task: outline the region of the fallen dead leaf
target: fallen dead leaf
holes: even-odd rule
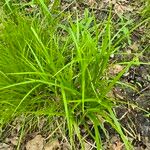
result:
[[[102,2],[106,3],[115,4],[116,2],[116,0],[105,0]]]
[[[125,144],[121,143],[123,142],[117,141],[115,143],[110,146],[110,150],[122,150],[123,149],[123,145]]]
[[[117,3],[114,5],[114,9],[116,13],[116,14],[120,15],[124,15],[123,14],[125,11],[125,9],[123,5]]]
[[[128,11],[132,11],[134,9],[132,7],[124,5],[120,3],[115,3],[114,8],[114,9],[116,13],[116,14],[121,15],[122,15],[126,12]]]
[[[63,143],[62,150],[71,150],[71,148],[69,144],[67,143]]]
[[[123,147],[124,145],[117,136],[113,136],[115,137],[112,137],[111,142],[109,149],[110,150],[123,150]]]
[[[43,150],[44,144],[44,139],[41,135],[37,135],[35,138],[29,141],[28,142],[26,145],[26,150]]]
[[[14,145],[16,146],[18,143],[18,137],[14,137],[10,139],[10,142]]]
[[[94,0],[88,0],[88,4],[91,5],[93,5],[97,2]]]
[[[146,146],[146,150],[150,150],[150,142],[148,137],[145,137],[145,143],[147,147]]]
[[[117,74],[122,71],[124,67],[118,64],[115,64],[109,68],[109,74],[113,76]]]
[[[0,143],[0,150],[12,150],[14,148],[11,147],[9,147],[11,146],[5,143]]]
[[[85,150],[91,150],[91,145],[85,142],[84,143]]]
[[[60,145],[58,140],[54,140],[54,141],[46,143],[44,147],[44,150],[59,150],[60,149]]]

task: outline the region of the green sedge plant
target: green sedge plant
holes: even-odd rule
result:
[[[125,145],[127,150],[131,150],[132,148],[131,144],[128,140],[115,114],[114,109],[118,102],[112,98],[108,97],[108,94],[119,81],[122,75],[129,69],[132,64],[139,64],[138,56],[136,56],[129,62],[124,62],[124,69],[115,76],[108,78],[107,74],[110,61],[110,56],[118,50],[118,44],[122,42],[126,37],[126,34],[117,39],[124,29],[129,24],[128,22],[119,29],[117,33],[113,33],[112,28],[112,21],[111,10],[107,19],[100,22],[86,10],[85,10],[83,18],[79,17],[78,12],[77,12],[75,17],[70,16],[65,18],[63,12],[59,13],[55,10],[55,15],[49,10],[43,0],[39,0],[38,3],[39,9],[37,14],[26,14],[20,7],[20,5],[9,5],[9,1],[5,3],[7,7],[7,11],[4,10],[5,18],[0,20],[2,27],[0,30],[0,105],[0,126],[2,131],[4,126],[15,118],[25,113],[25,116],[32,115],[39,116],[44,115],[47,119],[48,117],[61,116],[66,120],[67,124],[65,131],[71,147],[72,149],[76,149],[75,140],[77,137],[82,149],[84,149],[84,137],[82,136],[80,127],[83,126],[89,136],[96,142],[96,146],[98,150],[103,149],[102,135],[109,136],[108,132],[104,125],[106,123],[110,125],[119,134]],[[88,121],[93,127],[94,133],[90,131]],[[21,139],[18,144],[20,145]],[[133,31],[133,28],[129,33]]]

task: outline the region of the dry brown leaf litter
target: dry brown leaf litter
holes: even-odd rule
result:
[[[5,143],[0,143],[0,150],[13,150],[13,148],[9,145]]]
[[[58,140],[54,140],[54,141],[46,143],[44,147],[44,150],[59,150],[60,149],[60,145]]]
[[[113,136],[111,140],[110,146],[109,150],[123,150],[123,147],[124,145],[117,136]]]
[[[124,68],[124,67],[118,64],[113,64],[115,65],[110,66],[109,70],[109,74],[112,76],[113,76],[121,72]]]
[[[114,9],[116,13],[116,14],[121,15],[122,15],[126,12],[129,12],[133,10],[133,8],[128,5],[124,5],[120,3],[115,3],[114,8]]]
[[[89,0],[88,3],[89,5],[93,5],[97,2],[94,0]]]
[[[26,146],[26,150],[43,150],[44,146],[44,139],[41,135],[37,135],[35,138],[27,142]]]

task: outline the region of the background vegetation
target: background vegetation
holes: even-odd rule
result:
[[[20,149],[21,144],[27,132],[31,132],[40,129],[41,118],[46,120],[41,130],[46,134],[53,131],[58,127],[62,130],[64,137],[66,137],[71,148],[76,149],[85,149],[84,142],[90,139],[92,143],[96,142],[96,149],[102,149],[104,139],[109,139],[109,132],[106,125],[115,130],[120,136],[127,150],[133,149],[124,129],[117,118],[114,108],[120,105],[125,105],[128,103],[110,95],[114,87],[118,85],[122,88],[129,88],[136,91],[136,87],[130,83],[119,80],[123,75],[128,72],[130,67],[134,65],[150,64],[146,62],[141,62],[140,58],[147,49],[142,50],[142,52],[134,54],[129,60],[120,60],[114,61],[110,59],[120,53],[120,47],[125,43],[130,44],[132,32],[143,24],[148,22],[149,18],[147,16],[149,8],[144,9],[142,14],[147,17],[143,21],[133,25],[133,20],[129,20],[119,15],[119,26],[116,30],[111,4],[103,20],[97,19],[93,12],[89,12],[87,8],[82,15],[77,9],[72,15],[60,10],[60,1],[54,1],[48,8],[48,3],[41,0],[21,3],[17,1],[8,1],[2,2],[1,10],[0,29],[0,118],[0,126],[2,138],[7,125],[16,119],[20,121],[19,137],[16,148]],[[123,66],[119,71],[111,73],[110,69],[117,65]],[[122,53],[122,57],[125,57],[127,53]],[[57,134],[53,137],[57,138]]]

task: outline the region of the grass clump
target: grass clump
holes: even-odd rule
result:
[[[126,149],[131,150],[131,145],[124,134],[121,126],[117,119],[113,109],[117,102],[112,98],[108,97],[108,94],[121,77],[129,68],[132,64],[136,64],[138,60],[137,56],[131,61],[124,64],[124,69],[115,76],[109,78],[108,73],[108,69],[110,61],[110,57],[118,49],[117,46],[127,36],[123,36],[118,39],[116,38],[122,33],[124,28],[127,24],[120,28],[116,34],[112,30],[111,11],[106,21],[99,22],[95,19],[94,15],[90,15],[87,9],[85,12],[83,19],[79,18],[77,13],[76,18],[70,17],[64,20],[60,19],[62,14],[56,15],[53,17],[46,6],[43,1],[39,0],[41,10],[36,15],[34,14],[29,15],[17,7],[13,10],[4,11],[5,17],[0,20],[2,28],[0,28],[0,83],[0,119],[1,131],[4,126],[15,118],[23,114],[26,116],[30,115],[50,117],[59,116],[63,117],[67,122],[68,127],[65,130],[66,135],[70,142],[71,147],[75,148],[75,138],[77,136],[83,150],[84,148],[84,137],[81,136],[80,126],[84,126],[87,133],[96,143],[97,149],[102,149],[101,131],[108,137],[108,133],[104,126],[106,122],[119,133],[126,147]],[[88,121],[94,128],[94,133],[91,132],[89,128]]]

